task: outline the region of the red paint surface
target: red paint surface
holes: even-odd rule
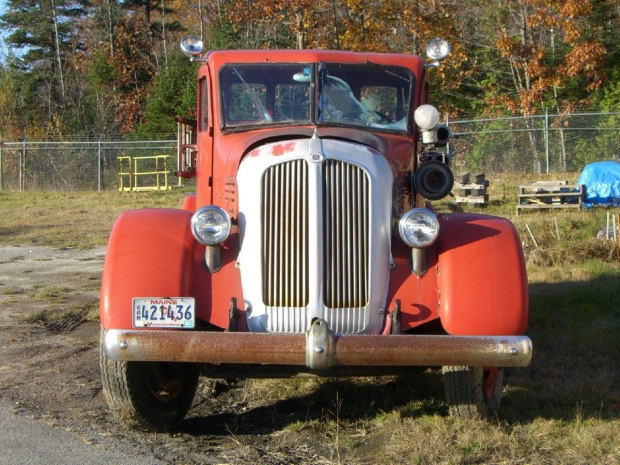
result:
[[[102,280],[100,307],[101,322],[104,328],[132,329],[132,298],[137,297],[191,297],[191,273],[195,240],[191,233],[189,223],[192,214],[184,210],[161,209],[129,211],[120,216],[114,226],[107,248]]]
[[[186,196],[183,202],[182,209],[193,213],[197,210],[196,203],[196,194],[191,194],[187,196]]]
[[[514,226],[506,219],[483,215],[459,214],[455,215],[444,215],[440,216],[439,264],[440,312],[442,325],[449,334],[470,335],[520,335],[525,331],[528,315],[528,296],[526,270],[519,238]]]
[[[422,278],[412,274],[407,264],[407,255],[410,251],[399,237],[393,238],[393,256],[396,266],[391,275],[389,298],[389,309],[393,309],[396,298],[401,300],[401,326],[403,331],[440,317],[443,328],[449,333],[457,335],[522,335],[527,324],[528,310],[527,277],[519,238],[512,224],[506,219],[483,215],[465,214],[440,215],[440,236],[435,246],[438,255],[430,260],[428,272]]]
[[[238,241],[238,235],[234,229],[222,247],[223,265],[221,269],[215,273],[208,273],[204,266],[204,256],[205,246],[198,244],[194,253],[192,293],[196,299],[197,317],[212,324],[225,329],[229,327],[229,309],[232,296],[237,298],[237,307],[240,311],[238,321],[238,330],[245,330],[244,300],[241,288],[241,280],[238,268],[235,265],[239,248]]]

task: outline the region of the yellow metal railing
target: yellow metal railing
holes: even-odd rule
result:
[[[136,191],[159,190],[167,190],[173,188],[168,179],[171,173],[168,161],[173,156],[167,155],[155,155],[138,157],[124,156],[118,157],[119,165],[119,180],[120,184],[119,191]],[[148,184],[144,181],[149,180],[148,176],[153,179],[152,183]]]

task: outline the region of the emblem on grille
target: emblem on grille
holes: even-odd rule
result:
[[[312,152],[308,154],[308,157],[310,161],[316,163],[320,163],[324,160],[324,156],[323,153],[317,152]]]

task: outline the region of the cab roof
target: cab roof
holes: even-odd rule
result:
[[[374,53],[322,50],[226,50],[224,51],[210,51],[205,54],[205,60],[216,69],[231,63],[237,64],[246,63],[316,63],[321,62],[355,64],[375,64],[385,66],[398,66],[408,68],[418,74],[424,65],[424,60],[419,56],[415,55],[388,53]]]

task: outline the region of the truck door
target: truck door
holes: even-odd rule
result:
[[[213,166],[213,121],[211,107],[211,85],[205,66],[200,71],[198,83],[198,138],[197,142],[198,146],[197,175],[197,206],[212,204]]]

